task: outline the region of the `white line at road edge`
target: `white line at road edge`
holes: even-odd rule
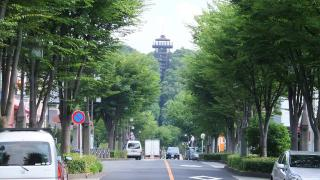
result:
[[[202,163],[210,166],[214,168],[223,168],[226,166],[223,164],[213,162],[207,163],[209,162],[202,162]]]
[[[192,176],[194,177],[189,177],[190,179],[203,180],[221,180],[224,178],[219,178],[207,176]]]
[[[194,167],[199,168],[203,166],[195,165],[181,165],[179,166],[186,167]]]

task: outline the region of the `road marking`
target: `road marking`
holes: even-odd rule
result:
[[[203,166],[195,165],[181,165],[179,166],[188,167],[194,167],[199,168]]]
[[[202,162],[202,163],[210,166],[214,168],[223,168],[226,166],[224,164],[212,162],[208,163],[206,162]]]
[[[169,177],[170,180],[174,180],[174,177],[170,166],[167,160],[164,160],[165,165],[168,173]]]
[[[192,176],[194,177],[189,177],[190,179],[203,180],[221,180],[224,178],[219,178],[207,176]]]

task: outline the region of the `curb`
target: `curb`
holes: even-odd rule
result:
[[[237,175],[242,176],[256,177],[261,178],[270,178],[270,174],[266,173],[256,172],[249,172],[239,171],[231,168],[226,165],[224,168],[225,169],[230,172]]]
[[[68,179],[99,179],[107,174],[105,173],[107,172],[103,172],[99,173],[93,174],[88,173],[72,174],[68,174]]]
[[[98,160],[105,161],[118,161],[129,160],[133,160],[135,159],[125,158],[103,158],[105,159],[100,159]]]

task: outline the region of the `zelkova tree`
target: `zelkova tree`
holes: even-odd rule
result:
[[[125,0],[108,1],[98,0],[87,0],[65,1],[54,0],[36,1],[23,1],[7,0],[1,1],[0,10],[0,56],[3,76],[1,105],[2,125],[6,126],[11,114],[13,103],[13,96],[16,90],[15,85],[17,76],[17,72],[26,72],[27,82],[26,90],[30,95],[30,127],[40,127],[42,124],[46,106],[51,91],[58,91],[60,102],[60,117],[62,125],[62,134],[63,138],[62,147],[63,152],[69,152],[70,136],[70,125],[71,119],[70,114],[79,103],[78,99],[79,89],[81,78],[87,68],[89,63],[99,61],[108,52],[113,51],[118,40],[114,34],[125,35],[131,32],[130,28],[125,28],[136,24],[144,2],[140,0],[129,1]],[[40,119],[38,119],[36,113],[40,106],[42,104],[42,111]]]
[[[198,26],[194,28],[194,35],[195,41],[199,46],[203,54],[199,60],[204,62],[202,66],[200,62],[200,70],[196,73],[204,79],[212,79],[216,78],[220,80],[209,85],[205,82],[199,87],[211,86],[212,93],[208,93],[206,97],[213,97],[212,104],[217,105],[222,107],[219,112],[229,109],[236,114],[230,117],[239,117],[236,113],[242,111],[239,118],[227,122],[232,128],[236,123],[240,127],[248,122],[248,107],[255,106],[254,110],[258,115],[259,128],[260,136],[261,156],[267,156],[267,137],[270,120],[273,110],[280,96],[283,92],[285,85],[279,78],[278,73],[281,67],[276,61],[278,57],[272,52],[273,46],[267,43],[270,37],[266,36],[259,26],[263,26],[258,23],[254,24],[250,18],[243,15],[237,6],[230,4],[218,5],[218,9],[212,8],[206,13],[198,18]],[[215,88],[219,87],[221,94]],[[208,78],[203,78],[206,73]],[[228,95],[231,100],[227,100]],[[216,83],[215,87],[211,85]],[[254,33],[260,32],[259,35]],[[230,111],[227,115],[231,115]]]
[[[123,53],[119,52],[106,55],[105,60],[101,62],[100,67],[95,71],[100,80],[96,80],[96,84],[91,84],[91,93],[103,98],[96,109],[102,118],[107,132],[109,149],[114,149],[115,132],[116,128],[120,121],[129,115],[137,112],[144,111],[146,107],[150,106],[156,102],[160,92],[159,82],[160,80],[159,74],[154,67],[156,61],[148,56],[136,52],[132,53]]]
[[[60,23],[60,29],[57,35],[58,37],[67,42],[63,48],[60,48],[68,55],[59,56],[59,73],[58,82],[60,102],[60,117],[62,125],[62,131],[63,141],[62,146],[63,152],[69,152],[70,136],[70,131],[71,113],[77,103],[77,96],[79,93],[81,78],[86,71],[89,63],[98,61],[105,58],[106,52],[114,51],[115,45],[117,41],[112,34],[116,32],[124,32],[124,34],[128,33],[126,26],[137,24],[137,18],[143,5],[142,1],[138,0],[132,1],[121,0],[115,1],[98,1],[80,1],[71,11],[72,13],[65,11],[60,18],[63,19],[67,18],[71,20],[69,24]],[[92,73],[90,77],[94,77]]]
[[[290,126],[292,137],[292,144],[291,148],[297,150],[298,146],[298,125],[302,110],[302,101],[304,101],[307,108],[309,121],[314,134],[315,151],[319,151],[320,147],[319,138],[319,113],[317,109],[318,101],[315,101],[319,87],[319,59],[319,31],[320,27],[316,19],[319,19],[319,10],[320,4],[315,1],[295,1],[291,0],[279,1],[261,1],[257,2],[244,0],[236,3],[240,9],[240,13],[248,18],[252,24],[248,24],[252,31],[250,31],[251,41],[250,46],[255,47],[266,55],[269,53],[269,57],[273,57],[273,68],[279,69],[277,75],[287,88],[287,94],[289,102],[290,120]]]
[[[48,1],[34,1],[30,2],[7,0],[9,1],[2,1],[1,6],[1,16],[0,21],[1,25],[0,32],[1,36],[0,41],[0,55],[2,70],[3,81],[2,82],[2,94],[1,109],[3,126],[7,126],[9,119],[12,119],[11,114],[13,107],[14,95],[17,89],[15,85],[17,80],[18,71],[22,78],[29,67],[37,67],[33,64],[45,64],[46,67],[50,66],[48,61],[45,63],[39,62],[42,60],[32,58],[32,61],[37,63],[30,63],[31,55],[35,54],[36,48],[38,51],[40,45],[35,46],[41,42],[44,44],[46,43],[45,36],[47,36],[49,32],[48,28],[43,26],[54,16],[59,14],[59,10],[50,8],[53,6],[47,5]],[[42,97],[32,93],[35,91],[30,91],[32,96],[31,100],[30,126],[35,127],[37,122],[35,122],[35,113],[41,101],[43,101]],[[29,79],[26,83],[37,82]],[[50,68],[46,68],[46,72],[50,72]],[[23,100],[23,93],[21,93],[21,100]],[[45,111],[42,111],[42,117],[43,117]],[[46,91],[46,88],[41,88],[47,92],[51,90]],[[27,77],[32,74],[28,72]],[[52,2],[53,5],[58,2]],[[27,86],[33,88],[34,86]],[[18,125],[22,123],[17,122]],[[10,124],[11,127],[14,124]],[[51,88],[49,84],[49,89]]]

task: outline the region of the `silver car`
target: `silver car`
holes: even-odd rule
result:
[[[286,151],[286,152],[281,155],[280,155],[279,159],[275,162],[271,176],[271,180],[319,180],[320,178],[320,153],[318,152],[295,151]]]

